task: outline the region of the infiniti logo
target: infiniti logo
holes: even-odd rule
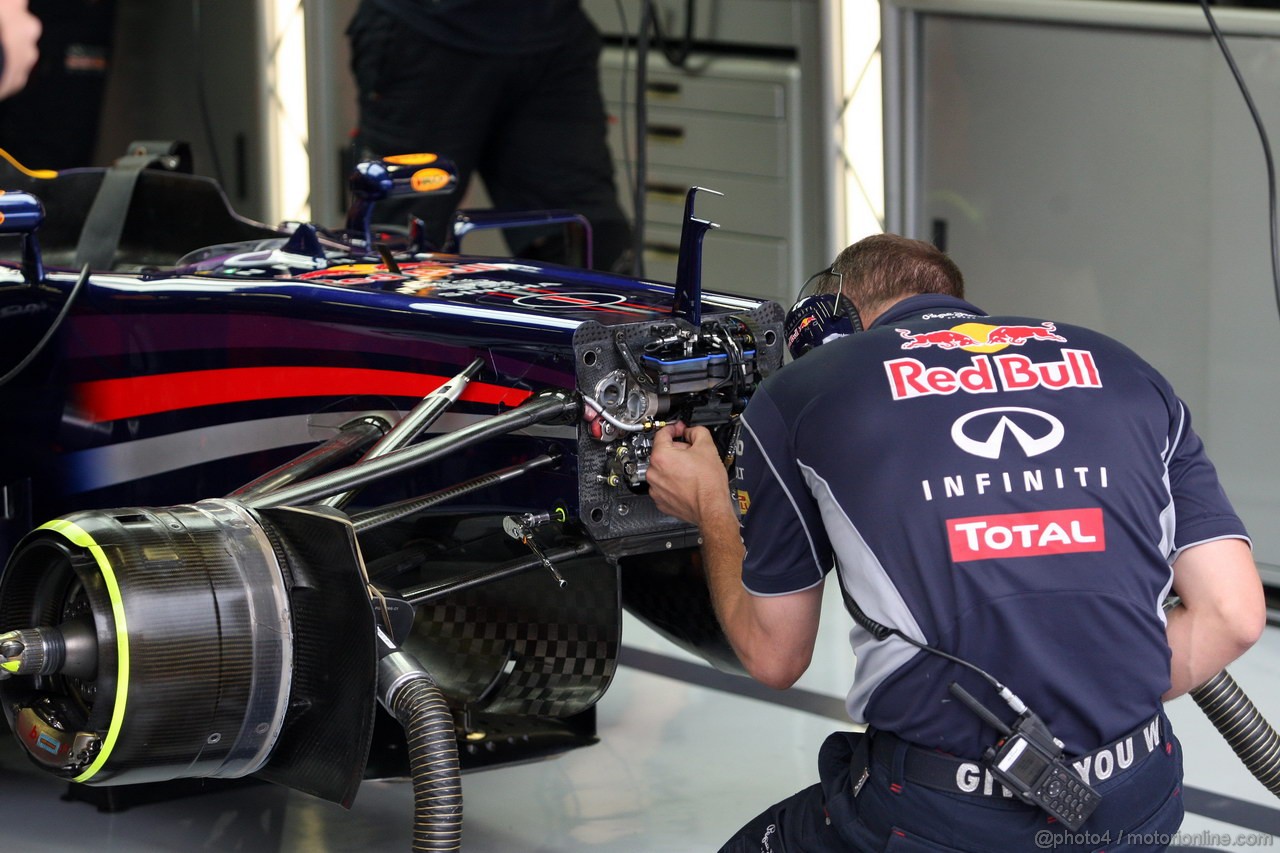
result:
[[[1025,456],[1029,458],[1042,454],[1057,447],[1064,438],[1065,430],[1060,420],[1053,416],[1035,409],[1019,407],[996,407],[971,412],[956,420],[951,429],[951,437],[958,447],[968,453],[988,459],[999,459],[1007,435],[1012,435]],[[982,437],[973,437],[965,426],[980,416],[999,414],[998,422]],[[1036,424],[1035,435],[1010,416],[1017,413],[1023,414],[1017,420],[1025,425]]]

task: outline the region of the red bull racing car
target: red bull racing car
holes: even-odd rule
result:
[[[450,164],[428,155],[361,163],[351,178],[352,210],[341,230],[295,223],[273,228],[235,214],[214,182],[182,172],[180,154],[140,150],[112,167],[43,174],[2,167],[0,294],[0,547],[8,561],[0,583],[0,707],[31,760],[77,789],[254,776],[348,805],[366,776],[409,771],[415,780],[416,827],[449,841],[460,831],[459,767],[508,760],[594,741],[594,709],[615,674],[623,608],[725,669],[737,666],[709,610],[692,530],[656,511],[644,485],[651,435],[666,421],[706,424],[729,449],[737,419],[757,384],[782,364],[782,310],[774,303],[700,290],[700,247],[707,227],[689,200],[675,285],[517,259],[461,256],[455,240],[437,251],[415,229],[388,237],[371,223],[374,202],[391,195],[452,189]],[[546,212],[515,217],[461,212],[454,235],[481,227],[553,224],[571,229],[589,253],[589,229],[574,215]]]

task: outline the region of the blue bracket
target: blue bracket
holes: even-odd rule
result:
[[[36,284],[43,280],[45,272],[36,233],[45,216],[43,204],[36,196],[25,192],[0,192],[0,233],[17,233],[22,235],[23,251],[22,266],[24,277],[29,284]]]
[[[717,191],[695,186],[690,188],[687,194],[678,257],[672,315],[685,319],[697,327],[701,322],[701,284],[703,239],[708,230],[719,227],[716,223],[698,218],[694,215],[694,204],[697,193],[703,191],[719,196],[724,194]]]

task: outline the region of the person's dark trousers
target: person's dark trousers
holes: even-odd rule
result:
[[[427,234],[439,245],[472,173],[479,171],[496,210],[517,211],[563,209],[584,215],[593,227],[594,267],[610,270],[631,246],[631,229],[617,201],[611,156],[606,141],[607,122],[599,80],[600,36],[585,17],[580,37],[556,50],[529,54],[485,54],[459,50],[433,42],[369,4],[362,4],[348,29],[359,96],[360,120],[357,150],[378,156],[409,153],[434,153],[455,161],[461,182],[456,194],[444,197],[396,199],[378,206],[379,222],[405,223],[410,211],[427,221]],[[513,253],[521,254],[527,241],[525,233],[513,230],[507,237]]]
[[[888,763],[867,756],[866,739],[855,733],[834,733],[823,745],[819,755],[820,782],[775,805],[748,823],[721,848],[721,853],[832,853],[894,851],[901,853],[1009,853],[1013,851],[1068,853],[1133,853],[1165,850],[1183,820],[1181,748],[1164,718],[1161,746],[1123,773],[1093,786],[1104,798],[1095,813],[1074,833],[1039,809],[1010,798],[974,796],[935,790],[905,780],[903,770],[908,745],[899,740]],[[869,772],[860,787],[863,767]]]

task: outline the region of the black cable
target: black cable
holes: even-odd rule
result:
[[[896,636],[923,651],[936,655],[975,673],[991,685],[1003,699],[1008,689],[993,676],[975,665],[950,654],[909,637],[899,629],[886,626],[871,619],[860,607],[848,591],[837,569],[837,578],[846,608],[856,623],[878,641],[882,641],[891,636]]]
[[[655,9],[653,0],[643,0],[641,18],[637,31],[636,50],[635,162],[632,172],[632,198],[634,215],[633,232],[633,273],[637,278],[645,275],[644,263],[647,167],[647,112],[648,62],[651,35],[666,60],[673,66],[679,68],[685,67],[694,43],[694,0],[686,0],[685,15],[685,32],[679,44],[674,47],[667,38]],[[625,19],[619,1],[618,5],[625,31]],[[624,54],[624,81],[626,67]]]
[[[633,142],[630,136],[630,129],[628,119],[628,105],[630,101],[628,90],[628,82],[632,39],[627,19],[623,0],[615,0],[616,9],[619,17],[622,34],[621,46],[622,52],[622,61],[620,87],[620,102],[619,117],[621,132],[624,179],[629,194],[633,211],[637,208],[635,201],[637,189],[633,179],[633,160],[632,156]],[[634,226],[637,230],[642,226],[638,222]]]
[[[1003,694],[1007,689],[998,679],[976,665],[934,647],[918,641],[895,628],[886,628],[887,635],[894,635],[921,650],[945,659],[952,663],[974,672],[995,689],[998,694]],[[884,639],[873,633],[879,639]]]
[[[647,181],[647,68],[650,34],[653,24],[653,0],[643,0],[642,13],[637,35],[636,102],[635,106],[636,122],[636,159],[634,171],[634,221],[633,225],[634,239],[634,249],[633,274],[639,278],[644,278],[644,239],[646,208],[645,186]]]
[[[670,64],[678,68],[684,68],[692,51],[694,31],[694,0],[686,0],[685,7],[685,30],[682,38],[678,45],[673,46],[668,40],[664,31],[659,17],[655,16],[653,20],[655,39],[663,55]]]
[[[42,351],[60,327],[89,276],[89,267],[87,263],[82,269],[78,278],[59,313],[41,339],[21,361],[0,378],[0,387],[4,386],[23,371]]]
[[[202,38],[202,28],[200,14],[201,0],[192,0],[192,18],[194,53],[196,100],[207,145],[208,145],[213,166],[214,177],[219,186],[225,186],[224,177],[213,131],[213,125],[209,109],[203,63]]]
[[[1239,69],[1211,10],[1207,0],[1199,0],[1202,9],[1215,39],[1239,88],[1259,134],[1266,165],[1272,274],[1278,315],[1280,315],[1280,225],[1277,220],[1277,199],[1275,169],[1270,141],[1260,115]]]

